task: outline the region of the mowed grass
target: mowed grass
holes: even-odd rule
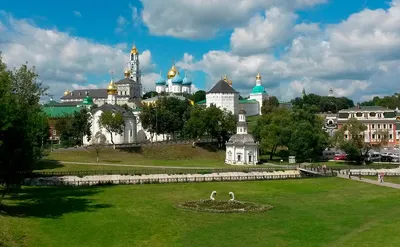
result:
[[[16,198],[7,197],[5,211],[0,216],[0,246],[174,246],[398,246],[400,239],[398,232],[400,228],[400,190],[336,178],[269,181],[140,185],[99,187],[26,187]],[[273,209],[264,213],[248,213],[222,214],[188,211],[177,207],[178,203],[189,200],[207,199],[212,190],[218,191],[217,200],[228,200],[230,191],[234,192],[237,200],[261,203],[273,205]]]
[[[215,150],[210,150],[205,148],[199,147],[194,148],[190,145],[173,145],[169,146],[165,145],[161,145],[157,146],[150,146],[142,147],[142,149],[133,151],[126,151],[110,149],[105,149],[101,151],[100,156],[99,163],[115,164],[116,165],[121,164],[150,166],[165,166],[188,167],[224,167],[225,151]],[[75,162],[81,162],[96,163],[96,154],[94,150],[90,149],[85,150],[77,149],[69,149],[67,150],[56,150],[50,153],[45,159],[49,160]],[[95,169],[101,169],[100,166]]]

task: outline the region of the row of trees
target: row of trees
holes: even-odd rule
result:
[[[302,98],[298,97],[292,100],[291,102],[293,106],[302,108],[304,106],[315,106],[318,108],[317,112],[329,112],[336,113],[341,110],[343,109],[347,109],[351,107],[354,107],[354,103],[351,99],[344,97],[321,96],[319,95],[313,94],[309,94],[307,95],[303,95],[303,97]]]
[[[363,102],[359,105],[364,106],[378,106],[387,107],[391,109],[395,109],[398,107],[400,107],[400,93],[395,93],[394,95],[390,96],[385,96],[381,98],[377,96],[372,99],[372,100]]]
[[[148,130],[152,136],[153,134],[162,135],[168,134],[175,137],[179,134],[186,137],[191,138],[211,137],[216,139],[222,144],[234,132],[236,124],[236,119],[232,113],[224,111],[216,107],[207,107],[196,105],[192,105],[187,101],[183,101],[173,97],[162,97],[157,100],[155,104],[144,105],[141,114],[139,115],[143,128]]]
[[[90,113],[86,108],[82,108],[81,110],[70,115],[66,115],[58,119],[55,125],[55,127],[60,136],[61,144],[64,146],[68,146],[83,145],[83,136],[87,136],[89,142],[92,134],[90,129],[91,127],[91,117]]]
[[[304,108],[296,107],[291,111],[287,109],[277,108],[268,114],[264,115],[258,120],[253,132],[255,139],[260,142],[260,148],[263,153],[270,152],[270,159],[272,159],[279,147],[285,147],[288,151],[287,155],[295,155],[298,160],[314,159],[318,157],[328,144],[328,134],[322,129],[323,125],[323,120],[317,114],[318,108],[314,106],[302,106]]]
[[[46,116],[42,111],[39,102],[41,96],[45,94],[46,89],[38,81],[38,76],[34,68],[30,69],[27,65],[23,65],[18,69],[8,70],[5,64],[0,57],[0,181],[6,184],[5,188],[0,199],[0,206],[2,199],[9,189],[11,185],[18,185],[23,177],[19,175],[21,171],[31,171],[43,156],[43,145],[49,136],[49,127]]]

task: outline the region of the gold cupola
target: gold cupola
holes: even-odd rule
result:
[[[125,69],[124,74],[125,78],[128,78],[130,75],[130,70],[129,69]]]
[[[256,80],[261,80],[262,78],[259,72],[258,73],[256,77]]]
[[[136,45],[133,45],[132,49],[131,50],[131,54],[138,54],[138,48],[137,50]]]
[[[64,96],[68,95],[69,93],[70,95],[70,91],[68,90],[67,90],[64,92]]]
[[[117,93],[117,89],[115,85],[113,78],[107,88],[107,94],[110,95],[116,95]]]
[[[176,75],[177,73],[178,75],[178,71],[175,66],[176,65],[173,65],[170,70],[169,70],[167,74],[167,78],[170,79],[174,78]]]

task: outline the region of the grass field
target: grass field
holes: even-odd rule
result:
[[[132,151],[130,152],[111,149],[105,149],[101,151],[100,156],[99,163],[139,165],[154,166],[167,166],[190,167],[224,167],[225,153],[224,151],[216,150],[211,150],[199,147],[194,148],[190,145],[175,145],[173,146],[161,145],[152,147],[150,146],[144,147],[140,150]],[[90,149],[84,150],[76,149],[78,150],[70,149],[68,150],[56,150],[48,155],[45,159],[59,161],[82,162],[96,162],[96,155],[95,151]]]
[[[309,179],[253,182],[170,184],[164,184],[79,188],[30,187],[24,188],[21,194],[13,198],[7,197],[5,211],[0,214],[0,246],[175,246],[398,246],[400,239],[398,232],[400,227],[400,190],[388,188],[337,178],[326,178],[322,179]],[[272,210],[259,214],[254,213],[238,214],[218,214],[189,211],[175,207],[178,203],[189,200],[207,199],[212,190],[218,191],[217,200],[229,200],[228,192],[233,191],[238,200],[269,204],[275,206]]]

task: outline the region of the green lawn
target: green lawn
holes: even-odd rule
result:
[[[155,166],[167,166],[190,167],[224,167],[225,152],[223,151],[208,150],[200,147],[192,148],[191,145],[183,145],[163,146],[159,146],[149,147],[145,147],[140,150],[132,151],[130,152],[111,149],[105,149],[101,151],[99,161],[100,163],[136,165]],[[51,153],[45,158],[49,160],[76,162],[96,162],[96,153],[92,150],[77,150],[72,149],[68,150],[56,150]]]
[[[0,246],[156,246],[399,246],[400,211],[399,202],[400,190],[388,188],[337,178],[319,179],[285,180],[279,181],[237,182],[139,185],[81,188],[75,187],[31,187],[23,188],[23,193],[13,199],[7,197],[5,210],[0,216]],[[179,202],[190,200],[207,199],[212,190],[218,191],[217,199],[229,200],[228,192],[233,191],[239,200],[269,204],[274,205],[273,209],[264,213],[226,214],[218,214],[189,211],[175,207]]]

